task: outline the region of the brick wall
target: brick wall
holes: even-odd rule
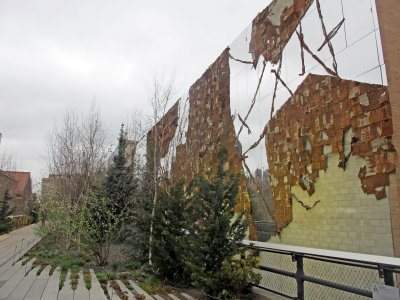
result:
[[[393,128],[394,132],[393,137],[393,143],[396,148],[400,150],[400,54],[400,36],[399,32],[400,22],[400,1],[396,0],[377,0],[376,4],[382,43],[383,52],[388,81],[388,87],[390,96],[390,100],[392,108]],[[400,258],[400,201],[399,197],[400,193],[400,171],[390,177],[390,200],[392,219],[392,226],[395,249],[395,256]],[[400,165],[399,160],[396,165],[399,171]]]
[[[255,229],[250,212],[250,201],[247,189],[247,185],[239,155],[235,148],[235,133],[230,112],[230,84],[229,53],[226,49],[197,81],[192,85],[189,91],[189,105],[188,126],[186,134],[186,143],[176,146],[176,154],[171,167],[171,176],[172,182],[183,178],[187,183],[197,174],[202,174],[208,176],[214,176],[216,169],[216,155],[222,145],[227,148],[228,154],[225,169],[234,174],[240,173],[239,190],[235,212],[245,211],[250,224],[249,239],[256,239]],[[164,157],[167,153],[169,144],[173,137],[178,125],[178,101],[147,135],[148,155],[150,150],[149,146],[154,140],[155,129],[157,126],[157,141],[161,145],[160,158]]]
[[[15,191],[17,184],[17,183],[13,178],[6,174],[1,171],[0,172],[0,197],[1,201],[4,197],[4,194],[7,189],[8,189],[10,196],[13,197],[15,196]],[[9,203],[11,206],[11,201]]]
[[[326,76],[309,74],[293,95],[277,112],[267,125],[266,144],[271,180],[271,186],[274,202],[276,224],[278,232],[292,221],[292,203],[298,199],[293,187],[300,186],[310,197],[319,189],[325,189],[329,187],[318,187],[316,181],[323,171],[328,169],[327,158],[330,153],[336,153],[340,156],[337,165],[330,164],[328,168],[340,168],[346,171],[350,164],[349,159],[354,156],[359,156],[365,159],[364,164],[358,168],[358,172],[350,181],[366,195],[374,195],[376,201],[386,198],[386,188],[389,184],[389,173],[394,172],[397,155],[391,142],[393,134],[390,105],[386,88],[379,85],[368,84]],[[351,132],[351,139],[347,147],[344,141],[348,132]],[[340,185],[332,181],[332,185],[340,189]],[[315,205],[321,205],[315,201],[308,209]],[[315,200],[323,202],[325,198]]]
[[[313,205],[316,201],[320,201],[314,208],[307,210],[297,201],[293,199],[292,208],[293,219],[286,228],[281,231],[280,236],[273,237],[269,242],[316,248],[371,254],[393,256],[393,247],[389,200],[385,198],[378,201],[374,196],[364,194],[359,183],[358,173],[360,168],[365,164],[365,159],[358,156],[351,156],[346,170],[337,167],[339,160],[339,154],[329,154],[327,158],[328,167],[326,171],[321,172],[315,183],[315,193],[310,197],[298,184],[291,189],[305,205]]]
[[[17,212],[23,213],[27,212],[27,208],[30,206],[32,199],[32,186],[31,179],[30,176],[26,184],[23,192],[20,196],[16,198],[17,200],[15,203],[16,208]]]

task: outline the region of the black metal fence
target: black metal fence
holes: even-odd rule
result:
[[[258,287],[291,299],[361,299],[372,298],[372,283],[394,286],[396,279],[395,273],[400,273],[400,258],[344,252],[310,248],[258,242],[244,240],[243,244],[248,245],[252,248],[260,251],[261,262],[257,272],[263,275]]]

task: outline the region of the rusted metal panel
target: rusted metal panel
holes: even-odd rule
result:
[[[274,64],[280,56],[288,41],[296,29],[300,21],[314,0],[275,0],[260,13],[257,16],[252,23],[252,33],[249,48],[249,52],[253,54],[253,64],[256,65],[261,55],[268,61]]]
[[[292,220],[292,195],[290,191],[291,186],[298,184],[311,195],[315,188],[314,184],[320,170],[327,169],[326,158],[330,153],[339,153],[339,167],[345,169],[350,155],[356,155],[365,158],[366,166],[360,169],[359,176],[361,188],[367,194],[374,194],[378,200],[386,197],[385,187],[389,185],[388,174],[394,171],[397,155],[391,141],[392,127],[390,104],[387,95],[387,88],[383,86],[346,80],[335,77],[309,74],[294,94],[277,112],[267,125],[266,138],[266,146],[271,177],[275,178],[271,183],[277,228],[278,232]],[[279,159],[283,143],[287,146],[290,163],[288,168],[286,161]],[[353,133],[350,145],[344,145],[344,135],[351,129]],[[288,132],[284,137],[280,132]],[[322,98],[321,95],[330,95]],[[285,177],[291,179],[285,181]]]

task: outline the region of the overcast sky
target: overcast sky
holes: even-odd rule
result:
[[[117,136],[119,127],[129,111],[136,109],[146,112],[149,106],[147,101],[150,83],[155,74],[176,71],[178,85],[183,90],[191,85],[235,38],[270,1],[266,0],[241,1],[237,0],[201,1],[174,0],[170,1],[100,0],[84,1],[70,0],[66,1],[44,0],[27,1],[17,0],[0,0],[0,131],[3,135],[0,150],[9,152],[20,162],[21,170],[31,171],[35,181],[39,182],[42,176],[46,175],[46,154],[45,139],[57,119],[61,118],[66,109],[73,108],[79,111],[86,111],[94,98],[98,103],[105,123],[112,135]]]

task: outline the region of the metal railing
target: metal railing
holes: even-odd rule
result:
[[[372,284],[376,283],[394,286],[396,273],[400,273],[400,258],[328,250],[293,246],[244,240],[242,243],[260,252],[261,263],[256,271],[263,277],[257,287],[291,299],[359,299],[372,298]]]

